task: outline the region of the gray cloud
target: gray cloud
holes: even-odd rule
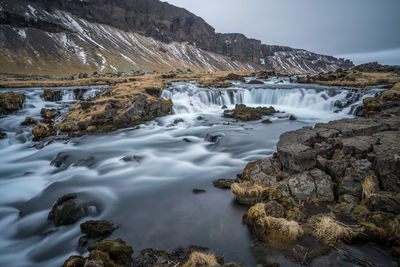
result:
[[[219,32],[238,32],[243,33],[250,37],[259,39],[268,44],[286,45],[297,48],[303,48],[315,52],[333,55],[370,55],[374,54],[379,55],[378,51],[387,51],[385,59],[377,58],[381,63],[394,64],[392,58],[389,63],[386,59],[390,58],[390,51],[399,52],[400,44],[400,0],[278,0],[166,0],[172,4],[185,8],[203,18]],[[400,59],[400,54],[393,54],[396,60]],[[363,62],[362,58],[357,61]],[[395,64],[400,64],[397,60]]]

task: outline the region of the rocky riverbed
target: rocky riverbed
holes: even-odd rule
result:
[[[364,91],[291,83],[289,77],[272,77],[260,73],[258,79],[226,74],[206,79],[199,77],[188,83],[173,75],[161,79],[178,80],[170,84],[158,83],[159,75],[145,84],[139,79],[133,84],[122,84],[113,88],[101,87],[86,88],[6,89],[2,97],[14,96],[16,110],[5,109],[0,122],[0,128],[4,135],[0,141],[2,185],[0,192],[1,227],[8,230],[0,235],[0,247],[5,253],[0,258],[0,264],[22,266],[89,266],[103,263],[112,266],[178,266],[212,265],[239,266],[225,262],[237,262],[249,266],[279,262],[283,267],[297,263],[306,264],[342,263],[349,254],[362,255],[351,258],[353,262],[367,256],[367,260],[379,263],[395,264],[393,258],[381,248],[393,247],[392,255],[396,258],[397,210],[398,147],[395,143],[399,129],[396,104],[386,105],[381,93],[374,115],[364,108],[370,118],[353,118],[367,98],[376,96],[382,89],[374,87]],[[150,121],[145,120],[137,127],[137,117],[120,126],[114,123],[127,112],[133,116],[146,117],[144,113],[136,114],[138,110],[158,110],[135,104],[143,96],[146,103],[173,103],[168,114]],[[46,127],[52,132],[42,137],[31,133]],[[98,119],[107,110],[111,115]],[[371,241],[367,248],[358,246]],[[100,128],[113,125],[107,130]]]

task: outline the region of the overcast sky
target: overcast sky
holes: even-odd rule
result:
[[[219,32],[237,32],[245,34],[249,37],[259,39],[264,43],[290,46],[296,48],[303,48],[315,52],[332,55],[348,57],[358,64],[373,60],[386,64],[400,64],[400,0],[166,0],[172,4],[184,8],[201,17]]]

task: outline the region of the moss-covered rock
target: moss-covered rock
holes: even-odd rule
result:
[[[4,109],[7,112],[15,111],[21,109],[25,100],[26,96],[23,94],[15,92],[7,92],[5,93],[0,93],[0,109]]]
[[[43,122],[36,124],[34,128],[32,129],[32,133],[34,136],[34,141],[37,141],[43,138],[45,138],[54,135],[54,129],[52,126],[41,123]]]
[[[89,238],[95,238],[109,235],[116,229],[115,225],[105,220],[88,220],[80,225],[81,232],[87,236]]]
[[[93,202],[80,199],[78,194],[74,193],[70,193],[62,196],[56,202],[53,206],[48,216],[48,220],[51,220],[56,226],[73,224],[77,221],[86,216],[90,213],[90,207],[97,207]]]
[[[43,92],[43,99],[47,101],[60,101],[62,99],[61,90],[57,90],[45,89]]]
[[[90,253],[88,258],[92,260],[97,260],[113,264],[115,264],[111,266],[125,266],[129,264],[132,260],[133,248],[125,244],[124,240],[118,238],[114,240],[104,240],[95,243],[89,246],[88,249]]]
[[[261,119],[263,115],[264,116],[271,115],[276,112],[274,108],[272,106],[268,107],[258,107],[254,108],[245,106],[247,105],[241,104],[237,104],[233,110],[225,110],[224,113],[224,117],[233,118],[246,121],[255,120]]]

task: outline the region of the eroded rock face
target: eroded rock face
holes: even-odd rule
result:
[[[4,112],[10,112],[15,111],[21,109],[25,100],[25,95],[20,93],[14,92],[7,92],[5,93],[0,93],[0,114]]]
[[[256,182],[266,185],[271,185],[282,179],[283,174],[282,169],[281,162],[277,159],[273,159],[267,158],[265,159],[259,160],[255,162],[252,162],[247,165],[243,171],[242,176],[242,180],[247,180],[253,183]]]

